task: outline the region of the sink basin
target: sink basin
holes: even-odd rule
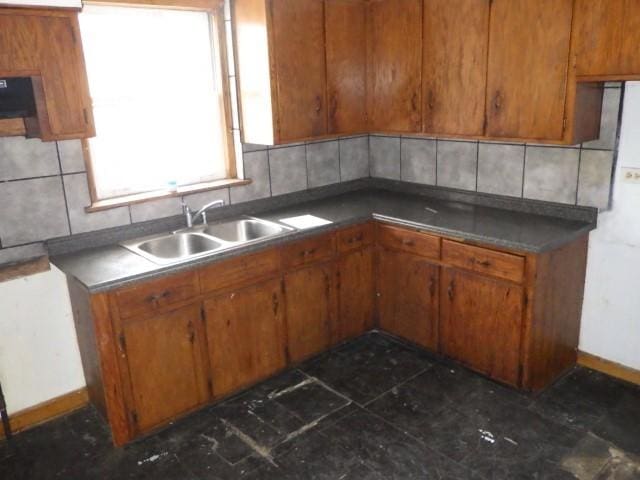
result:
[[[202,232],[206,234],[231,243],[244,243],[251,242],[256,240],[281,234],[291,230],[286,227],[281,226],[274,223],[256,219],[241,219],[208,226]]]
[[[213,252],[222,248],[223,244],[215,239],[196,233],[184,232],[123,243],[123,246],[157,263],[172,263],[181,261]]]

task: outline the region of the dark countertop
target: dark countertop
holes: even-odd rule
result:
[[[293,240],[373,218],[381,221],[414,227],[421,230],[480,242],[486,244],[526,252],[538,253],[554,249],[586,234],[597,226],[594,222],[582,221],[440,199],[422,195],[407,194],[379,189],[365,189],[270,210],[255,215],[256,217],[277,222],[283,218],[307,214],[313,215],[332,221],[330,225],[295,231],[269,240],[172,265],[158,265],[117,245],[105,246],[52,257],[51,261],[66,274],[76,278],[92,292],[102,292],[134,282],[188,269]]]

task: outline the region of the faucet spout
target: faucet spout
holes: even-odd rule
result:
[[[184,212],[187,225],[187,227],[191,228],[198,217],[202,216],[203,224],[207,224],[206,215],[206,211],[212,208],[219,207],[223,206],[225,202],[222,199],[213,201],[205,205],[193,214],[190,208],[183,199],[182,203],[183,211]]]

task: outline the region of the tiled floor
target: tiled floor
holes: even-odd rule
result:
[[[155,435],[120,449],[113,448],[105,425],[91,407],[17,436],[11,446],[0,442],[0,479],[7,479],[207,479],[345,479],[640,479],[640,390],[586,369],[578,369],[536,399],[499,386],[459,367],[439,362],[426,354],[380,334],[369,334],[266,382],[234,398],[194,414]]]

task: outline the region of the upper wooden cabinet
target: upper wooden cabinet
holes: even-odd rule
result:
[[[567,93],[568,72],[573,6],[572,0],[492,0],[488,65],[487,124],[486,134],[491,137],[551,140],[560,141],[564,138],[565,122],[565,104]]]
[[[490,0],[424,0],[423,23],[423,82],[423,127],[425,133],[432,134],[480,136],[484,133],[488,38]]]
[[[366,4],[365,0],[325,0],[325,19],[328,119],[328,134],[360,133],[367,131],[366,92]]]
[[[326,76],[325,67],[324,2],[316,0],[236,0],[234,4],[234,27],[236,40],[238,80],[244,141],[249,143],[272,144],[322,136],[327,133]]]
[[[421,72],[422,68],[422,0],[370,0],[368,9],[368,66],[369,78],[367,88],[369,123],[369,129],[374,132],[420,132],[422,128]]]
[[[90,98],[76,12],[58,10],[0,9],[0,77],[28,76],[32,78],[36,103],[37,117],[25,119],[25,131],[18,133],[47,140],[55,140],[90,137],[95,135]]]
[[[629,75],[640,76],[640,56],[637,49],[640,44],[640,0],[577,0],[576,5],[574,34],[576,73],[580,76],[613,76],[620,78]]]

